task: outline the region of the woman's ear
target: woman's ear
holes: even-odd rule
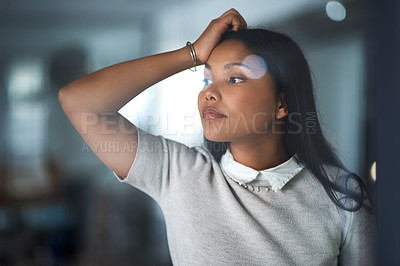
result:
[[[286,103],[285,98],[283,93],[281,92],[279,95],[277,104],[278,108],[277,107],[275,118],[277,119],[281,119],[288,115],[288,112]]]

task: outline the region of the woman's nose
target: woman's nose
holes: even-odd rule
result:
[[[208,92],[205,97],[207,101],[216,101],[216,99],[214,95],[212,93]]]
[[[212,86],[208,86],[203,92],[204,92],[204,96],[207,101],[211,101],[211,102],[220,100],[221,96],[219,92],[213,84]]]

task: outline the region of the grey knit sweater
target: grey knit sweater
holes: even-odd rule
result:
[[[139,129],[139,142],[137,155],[127,177],[124,181],[145,192],[157,201],[165,215],[169,248],[174,265],[339,265],[373,265],[372,237],[375,229],[373,219],[363,208],[356,212],[348,212],[340,209],[330,200],[322,186],[305,168],[294,177],[279,191],[258,191],[243,187],[224,175],[220,166],[206,149],[200,147],[190,148],[176,142],[158,136],[154,136]],[[330,171],[333,181],[338,172],[331,168]]]

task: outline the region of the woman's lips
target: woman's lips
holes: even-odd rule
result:
[[[215,109],[211,107],[208,107],[204,109],[202,113],[204,119],[208,120],[209,119],[215,119],[227,117],[227,116],[222,114]]]

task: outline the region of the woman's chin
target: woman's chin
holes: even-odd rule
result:
[[[229,142],[229,138],[226,137],[228,136],[222,136],[219,132],[219,134],[208,132],[210,133],[204,133],[205,138],[210,141],[217,142]]]

